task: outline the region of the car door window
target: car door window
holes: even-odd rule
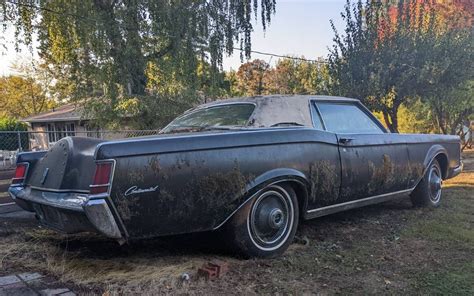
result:
[[[313,103],[311,105],[311,114],[313,126],[316,129],[320,130],[324,130],[321,117],[318,110],[317,109]]]
[[[364,111],[354,104],[325,102],[318,102],[317,106],[323,119],[326,130],[335,133],[349,133],[372,134],[380,134],[384,132]]]

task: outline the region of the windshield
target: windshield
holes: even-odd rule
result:
[[[233,126],[244,126],[248,124],[249,119],[255,108],[254,104],[246,104],[233,104],[210,107],[196,110],[177,118],[168,125],[162,132],[166,133],[184,131],[192,131]]]

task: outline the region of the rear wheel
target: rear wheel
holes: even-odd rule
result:
[[[415,189],[411,194],[411,199],[414,206],[425,207],[437,207],[441,204],[442,188],[442,177],[441,168],[437,160],[433,160],[431,164],[428,168],[423,178],[419,183]]]
[[[286,250],[293,240],[297,228],[299,217],[299,210],[296,195],[293,189],[287,185],[271,185],[263,190],[247,204],[234,215],[227,227],[227,232],[229,236],[233,247],[246,256],[251,257],[260,257],[269,258],[277,256],[281,254]]]

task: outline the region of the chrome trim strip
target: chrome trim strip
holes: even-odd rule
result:
[[[460,174],[463,170],[464,165],[462,161],[461,161],[460,165],[452,169],[452,172],[450,176],[448,176],[448,178],[452,178]]]
[[[83,193],[88,194],[89,190],[68,189],[56,189],[40,187],[28,185],[26,185],[30,188],[36,190],[48,192],[67,193]]]
[[[410,193],[415,189],[413,188],[409,189],[403,190],[398,191],[365,198],[346,202],[332,205],[324,207],[314,209],[306,211],[307,214],[311,214],[311,218],[319,217],[322,216],[354,208],[361,207],[367,205],[386,201],[392,198],[395,198],[401,195],[406,195],[404,194]]]
[[[11,187],[7,190],[14,201],[20,200],[44,205],[59,209],[69,210],[79,212],[83,212],[82,206],[87,200],[87,195],[77,194],[71,194],[69,198],[59,198],[52,200],[48,199],[43,196],[39,197],[31,195],[25,187]]]
[[[110,183],[106,183],[106,184],[89,185],[90,188],[105,187],[105,186],[109,187],[111,185]]]

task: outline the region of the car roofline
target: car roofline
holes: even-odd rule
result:
[[[318,95],[264,95],[260,96],[238,97],[213,101],[208,103],[197,106],[185,112],[187,112],[192,110],[206,108],[220,105],[233,104],[247,104],[251,103],[256,104],[265,100],[274,98],[289,99],[296,99],[312,101],[322,101],[345,102],[360,102],[360,100],[352,98],[338,96]]]

